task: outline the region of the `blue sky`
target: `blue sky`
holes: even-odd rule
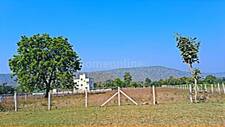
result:
[[[30,36],[39,33],[48,33],[53,36],[63,36],[68,38],[81,58],[84,64],[83,71],[105,70],[119,67],[146,66],[160,65],[174,68],[182,70],[187,70],[187,66],[183,64],[175,43],[174,33],[178,32],[182,34],[194,37],[198,37],[201,42],[200,59],[201,63],[197,66],[204,72],[225,72],[225,66],[225,0],[1,0],[0,5],[0,73],[9,73],[8,60],[12,55],[16,53],[16,44],[19,40],[21,35],[25,35]]]

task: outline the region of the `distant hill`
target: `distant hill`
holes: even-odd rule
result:
[[[112,80],[116,78],[123,78],[124,73],[129,71],[132,76],[134,81],[143,81],[147,78],[149,78],[154,81],[157,80],[169,78],[170,76],[177,77],[185,77],[190,76],[190,73],[187,72],[161,66],[151,66],[149,67],[144,67],[128,68],[124,68],[111,70],[103,71],[91,72],[87,72],[88,76],[92,78],[94,78],[95,82],[103,82],[108,80]],[[18,84],[11,78],[10,74],[0,74],[0,85],[3,83],[7,82],[10,85],[16,86],[14,85]],[[225,72],[223,73],[203,73],[202,76],[211,75],[213,75],[217,77],[225,77]]]
[[[2,83],[7,83],[7,85],[13,86],[17,86],[15,85],[17,84],[15,80],[12,79],[10,74],[0,74],[0,85],[4,84]]]
[[[153,66],[149,67],[145,67],[127,68],[117,69],[105,71],[94,72],[86,73],[90,76],[88,77],[94,78],[95,82],[103,82],[108,80],[112,80],[116,78],[123,78],[124,73],[129,71],[132,76],[134,81],[143,81],[147,78],[149,78],[154,81],[162,79],[166,79],[170,77],[170,76],[177,77],[186,77],[190,76],[190,73],[187,72],[161,66]],[[225,73],[203,73],[202,75],[203,77],[207,75],[213,75],[217,77],[225,77]]]

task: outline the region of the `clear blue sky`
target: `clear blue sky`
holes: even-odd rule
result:
[[[176,46],[174,37],[174,33],[178,32],[182,34],[199,38],[201,42],[200,63],[199,68],[206,72],[225,72],[225,0],[1,0],[0,5],[0,73],[9,73],[8,60],[12,55],[16,53],[16,44],[19,40],[21,35],[26,35],[30,36],[39,33],[48,33],[53,36],[57,36],[61,35],[68,38],[84,62],[84,71],[103,70],[120,67],[143,66],[147,66],[160,65],[174,68],[182,70],[186,70],[186,65],[183,64]]]

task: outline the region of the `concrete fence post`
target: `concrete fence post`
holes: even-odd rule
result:
[[[190,102],[193,103],[192,92],[192,86],[193,85],[189,84],[189,94]]]
[[[218,83],[217,85],[218,89],[218,93],[221,94],[220,88],[220,84]]]
[[[225,93],[225,87],[223,82],[222,84],[223,89],[224,95]]]
[[[205,83],[204,86],[205,91],[208,91],[207,86]]]
[[[156,102],[156,98],[155,91],[155,86],[153,84],[152,89],[153,99],[153,103],[155,106]]]
[[[19,111],[18,110],[17,103],[17,92],[15,90],[14,95],[14,104],[15,112]]]
[[[89,107],[88,106],[88,93],[86,89],[85,91],[85,108]]]
[[[213,95],[214,91],[214,84],[211,84],[211,92]]]
[[[48,97],[48,109],[50,112],[51,108],[51,92],[49,90]]]
[[[121,104],[120,95],[120,87],[118,87],[118,106],[122,105]]]

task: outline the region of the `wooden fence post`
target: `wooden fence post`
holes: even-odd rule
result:
[[[48,109],[50,112],[51,108],[51,92],[49,90],[48,97]]]
[[[193,85],[189,84],[189,94],[190,102],[193,103],[192,92],[192,86]]]
[[[119,99],[121,99],[120,96],[120,87],[118,87],[118,106],[122,105],[121,104],[121,100]]]
[[[19,111],[18,110],[17,103],[17,92],[15,90],[14,95],[14,102],[15,112]]]
[[[156,98],[155,91],[155,86],[153,84],[152,88],[153,98],[153,103],[155,106],[156,102]]]
[[[85,108],[89,107],[88,106],[88,93],[86,89],[85,90]]]

